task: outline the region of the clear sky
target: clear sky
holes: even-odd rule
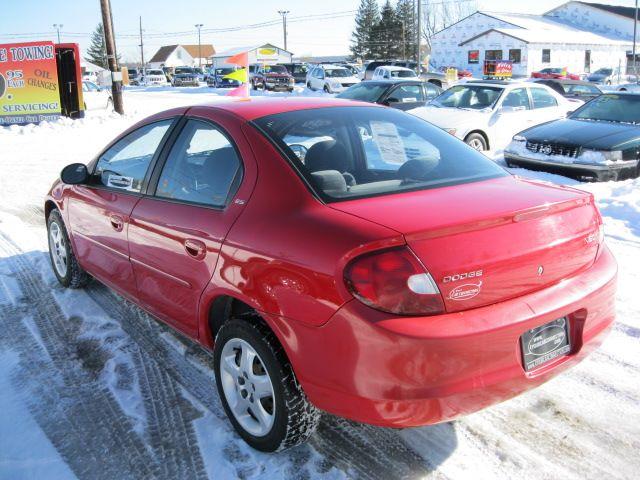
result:
[[[278,10],[288,10],[288,49],[296,55],[338,55],[347,53],[354,22],[354,13],[361,0],[121,0],[111,0],[118,50],[124,61],[139,61],[138,21],[142,17],[145,40],[145,55],[147,59],[162,45],[178,43],[197,44],[195,24],[203,23],[202,43],[213,43],[218,51],[234,47],[268,42],[283,47],[282,27]],[[101,19],[98,0],[0,0],[0,43],[47,39],[55,40],[54,24],[62,24],[61,35],[63,41],[79,42],[83,50],[88,45],[90,34]],[[500,11],[516,11],[526,13],[540,13],[563,3],[563,0],[476,0],[477,9]],[[245,26],[272,21],[272,25],[223,32],[211,30]],[[599,2],[631,6],[635,0],[599,0]]]

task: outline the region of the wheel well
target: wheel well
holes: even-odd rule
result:
[[[57,208],[55,203],[51,200],[47,200],[45,204],[44,212],[45,214],[45,221],[49,219],[48,218],[51,212],[52,211],[56,208]]]
[[[490,149],[489,139],[488,138],[484,131],[479,130],[475,130],[470,132],[465,136],[465,141],[469,136],[473,134],[477,134],[481,135],[484,139],[487,146],[487,149]]]
[[[243,302],[231,296],[223,295],[216,298],[212,303],[210,307],[208,321],[213,341],[222,325],[232,318],[242,318],[252,322],[260,322],[270,328],[254,308]]]

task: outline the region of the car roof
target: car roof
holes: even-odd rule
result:
[[[248,98],[239,98],[223,102],[198,105],[196,106],[227,111],[236,115],[248,121],[269,115],[294,111],[322,108],[339,107],[364,107],[387,108],[369,103],[345,99],[321,97],[252,97]]]
[[[543,83],[552,82],[561,84],[582,85],[589,85],[598,87],[594,83],[586,81],[579,80],[563,79],[537,79],[532,83]]]
[[[409,68],[395,65],[387,65],[383,66],[379,66],[378,68],[383,69],[395,71],[414,71]]]
[[[361,84],[365,84],[387,86],[391,86],[400,84],[405,85],[420,85],[426,83],[428,83],[418,79],[414,80],[410,79],[394,77],[390,79],[384,80],[366,80],[359,83]]]

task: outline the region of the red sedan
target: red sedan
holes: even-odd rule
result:
[[[127,130],[87,164],[68,165],[47,196],[45,207],[53,269],[62,286],[78,288],[94,276],[161,320],[213,350],[217,387],[228,417],[240,435],[254,448],[273,452],[305,441],[318,423],[320,410],[361,422],[392,427],[407,427],[443,422],[499,402],[537,386],[580,361],[598,346],[614,320],[616,263],[603,240],[601,218],[590,193],[516,178],[454,137],[424,121],[394,109],[332,99],[255,99],[213,105],[174,109],[152,116]]]
[[[580,76],[576,74],[569,73],[566,68],[545,68],[537,72],[534,72],[531,74],[532,78],[547,79],[563,79],[580,80]]]

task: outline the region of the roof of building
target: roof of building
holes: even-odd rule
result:
[[[149,61],[148,63],[165,62],[174,51],[180,46],[184,48],[193,58],[198,58],[198,45],[190,45],[174,44],[176,45],[161,46]],[[215,49],[213,45],[205,44],[200,45],[202,54],[202,58],[207,58],[215,54]]]
[[[221,52],[213,53],[208,57],[219,58],[224,58],[233,56],[241,53],[250,51],[265,47],[271,48],[275,48],[285,53],[292,54],[292,52],[288,51],[269,43],[264,43],[266,44],[261,44],[245,46],[241,46],[228,49]]]
[[[575,2],[592,7],[598,9],[626,17],[635,20],[635,8],[623,6],[613,5],[599,3],[595,3],[580,1]]]
[[[607,45],[629,45],[629,41],[579,29],[546,16],[540,15],[482,11],[478,13],[495,18],[509,24],[511,26],[491,28],[463,41],[460,46],[468,43],[493,31],[518,39],[526,43],[578,44]]]
[[[182,44],[180,45],[194,58],[208,58],[216,53],[215,48],[210,44],[205,44],[197,45],[199,44],[192,45],[188,45]]]

